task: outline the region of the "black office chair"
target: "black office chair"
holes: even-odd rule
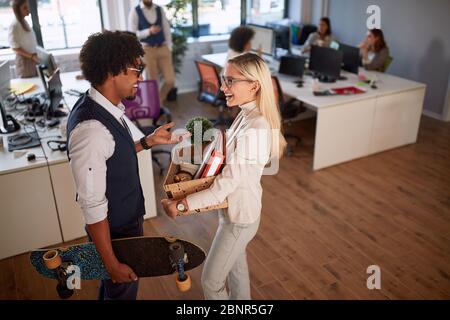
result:
[[[282,118],[283,124],[290,126],[295,118],[301,113],[305,112],[307,109],[304,107],[302,102],[296,99],[290,99],[289,101],[285,101],[280,83],[276,76],[272,76],[272,81],[276,98],[280,112]],[[294,152],[295,147],[301,142],[301,138],[295,135],[284,133],[284,136],[288,142],[286,150],[286,156],[292,156]],[[289,140],[293,140],[293,143],[289,143]]]
[[[225,96],[220,89],[221,84],[219,75],[215,66],[206,62],[202,61],[195,61],[197,69],[199,73],[200,79],[199,87],[199,91],[197,99],[202,102],[208,103],[216,107],[219,107],[219,115],[217,119],[213,120],[214,127],[223,127],[227,128],[231,126],[233,119],[226,116],[224,111],[227,105],[226,104]]]
[[[301,28],[299,36],[298,42],[300,45],[304,45],[310,34],[317,31],[317,27],[315,25],[311,25],[310,24],[306,25],[302,25]]]

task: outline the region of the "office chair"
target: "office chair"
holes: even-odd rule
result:
[[[213,120],[214,127],[224,126],[227,128],[230,126],[233,120],[231,117],[227,117],[224,111],[226,107],[226,102],[225,97],[223,93],[220,89],[221,84],[219,75],[215,66],[209,63],[202,61],[195,61],[200,78],[199,91],[197,99],[202,102],[208,103],[216,107],[219,107],[219,116],[217,120]]]
[[[317,27],[315,25],[307,24],[308,25],[303,25],[301,26],[299,35],[298,42],[300,45],[304,45],[310,34],[317,31]]]
[[[170,111],[166,108],[160,106],[158,83],[154,80],[145,80],[138,83],[138,89],[136,97],[133,101],[127,100],[122,101],[125,107],[125,113],[128,118],[135,123],[138,128],[146,135],[150,134],[161,125],[171,122],[171,116]],[[152,148],[152,160],[160,167],[160,175],[162,175],[164,168],[158,159],[154,155],[163,154],[167,154],[171,157],[171,152],[166,150],[156,150]],[[146,126],[141,124],[139,121],[144,119],[151,120],[153,124]]]
[[[290,99],[289,101],[285,101],[280,83],[276,76],[272,76],[272,82],[274,89],[275,96],[280,112],[282,118],[283,124],[291,125],[297,115],[306,111],[306,108],[304,107],[302,102],[296,99]],[[301,142],[301,138],[295,135],[285,133],[284,136],[287,141],[290,139],[294,141],[293,144],[288,142],[286,152],[286,156],[293,156],[294,148]]]
[[[389,67],[393,61],[393,57],[392,56],[388,56],[388,57],[385,62],[383,69],[382,73],[383,72],[386,72]]]

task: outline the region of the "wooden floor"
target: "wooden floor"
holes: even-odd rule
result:
[[[253,299],[450,299],[450,124],[422,117],[418,143],[315,172],[312,171],[315,120],[311,119],[299,122],[287,128],[288,132],[300,135],[303,141],[294,156],[281,161],[279,175],[265,176],[262,183],[264,188],[262,220],[259,232],[247,249],[251,278]],[[37,275],[29,265],[27,254],[0,261],[0,299],[56,299],[55,283]],[[158,217],[145,222],[145,235],[173,235],[192,240],[208,250],[217,227],[217,216],[213,213],[200,216],[179,218],[175,221],[166,218],[158,203]],[[141,279],[138,299],[203,299],[200,281],[202,267],[191,272],[193,287],[190,292],[183,294],[177,292],[173,277]],[[171,103],[170,108],[180,128],[188,118],[198,115],[215,116],[216,109],[196,102],[194,93],[180,96],[177,103]],[[367,277],[366,268],[371,265],[378,265],[381,269],[381,290],[368,290],[366,286]],[[98,283],[93,281],[82,282],[83,289],[75,294],[72,299],[96,299]],[[161,186],[163,178],[155,177],[158,202],[164,196]]]

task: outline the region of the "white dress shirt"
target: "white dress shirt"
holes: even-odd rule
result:
[[[227,140],[234,136],[236,137],[227,150],[226,159],[227,163],[220,174],[216,178],[210,188],[186,197],[189,210],[199,209],[218,204],[227,199],[228,203],[227,213],[231,222],[236,223],[249,224],[255,222],[261,214],[262,189],[260,181],[265,165],[270,161],[271,147],[271,131],[270,126],[257,107],[255,101],[240,106],[241,111],[227,132]]]
[[[138,29],[139,21],[139,17],[136,11],[135,6],[130,10],[129,17],[129,23],[128,27],[131,32],[135,33],[140,40],[146,38],[150,35],[149,29],[140,30]],[[162,18],[162,27],[164,35],[165,40],[165,44],[168,46],[169,50],[172,50],[172,43],[171,28],[167,18],[164,11],[160,6]],[[152,24],[156,23],[157,17],[156,6],[154,3],[149,10],[143,3],[139,3],[141,8],[147,21]]]
[[[17,19],[14,19],[9,28],[8,39],[10,45],[12,49],[18,49],[20,48],[30,53],[36,53],[37,42],[35,34],[32,28],[30,27],[30,31],[25,30]],[[26,20],[25,23],[29,26]]]
[[[101,221],[107,218],[108,208],[108,200],[106,197],[106,174],[107,168],[106,161],[113,155],[115,148],[115,142],[113,137],[109,130],[98,120],[88,120],[80,123],[71,131],[69,142],[69,151],[70,164],[75,182],[77,195],[77,200],[82,210],[86,224],[93,224]],[[91,87],[89,91],[89,97],[110,113],[123,126],[121,118],[127,121],[124,113],[125,107],[121,102],[118,106],[114,105],[99,92],[95,88]]]

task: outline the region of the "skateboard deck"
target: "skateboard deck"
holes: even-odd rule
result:
[[[169,237],[137,237],[124,239],[113,240],[112,245],[115,255],[120,262],[129,265],[138,277],[155,277],[178,273],[177,284],[181,291],[187,291],[180,288],[178,281],[187,280],[185,272],[198,266],[204,261],[206,254],[202,248],[188,241]],[[110,278],[99,255],[93,242],[89,242],[70,246],[51,249],[40,249],[32,251],[30,255],[30,262],[38,273],[45,277],[58,280],[60,288],[65,288],[65,281],[69,275],[65,272],[70,264],[79,267],[81,280],[105,280]]]

